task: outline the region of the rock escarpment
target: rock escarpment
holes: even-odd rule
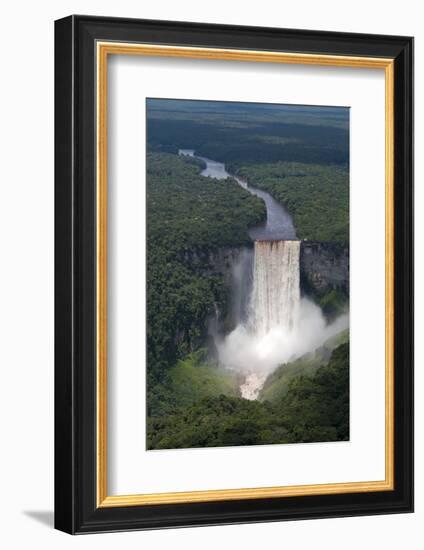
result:
[[[342,292],[345,296],[349,296],[349,246],[342,243],[308,241],[302,241],[300,257],[300,268],[302,280],[302,287],[306,293],[311,293],[317,296],[321,296],[332,290],[336,290]]]
[[[190,266],[195,271],[201,275],[221,274],[224,278],[225,284],[231,285],[233,274],[234,266],[238,264],[242,257],[246,255],[252,255],[252,249],[247,247],[224,247],[220,248],[200,248],[188,250],[180,253],[179,259]]]
[[[215,276],[222,281],[225,292],[219,293],[211,316],[212,332],[225,334],[234,329],[239,323],[247,318],[252,285],[253,263],[253,251],[252,247],[243,247],[201,248],[188,250],[181,253],[179,259],[188,266],[201,277]],[[301,293],[310,297],[320,305],[329,320],[344,309],[349,297],[349,246],[341,243],[310,241],[302,241],[300,252],[300,279]]]
[[[253,258],[253,248],[246,246],[240,247],[202,248],[188,250],[180,254],[180,259],[201,277],[215,277],[223,283],[224,292],[220,292],[214,306],[214,310],[211,314],[211,325],[210,330],[215,333],[226,334],[235,328],[240,322],[246,318],[251,290],[252,282]]]

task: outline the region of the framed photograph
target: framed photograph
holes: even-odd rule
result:
[[[55,334],[55,526],[62,531],[78,533],[405,512],[413,511],[413,242],[412,238],[413,146],[413,38],[403,37],[76,16],[55,21],[55,236],[56,317]]]

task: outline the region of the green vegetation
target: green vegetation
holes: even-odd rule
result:
[[[301,375],[311,376],[316,372],[319,367],[327,364],[333,350],[337,347],[349,341],[349,331],[345,330],[339,334],[327,340],[322,346],[315,350],[302,356],[294,361],[280,366],[272,373],[267,378],[259,396],[259,401],[269,401],[274,403],[287,394],[291,381],[295,378]]]
[[[229,169],[253,186],[267,191],[277,200],[286,206],[293,218],[294,223],[299,238],[320,241],[326,241],[349,242],[349,182],[348,171],[333,166],[280,162],[271,164],[257,164],[233,165]]]
[[[349,302],[349,297],[339,289],[333,289],[321,296],[318,302],[327,320],[331,321],[338,317],[341,314],[346,312],[348,308]]]
[[[217,180],[200,176],[201,160],[170,154],[148,153],[147,158],[147,185],[148,245],[165,249],[170,253],[202,247],[212,248],[220,246],[238,246],[252,243],[247,233],[248,227],[256,224],[265,219],[266,215],[264,202],[241,188],[233,179]]]
[[[219,368],[217,364],[208,360],[206,349],[201,348],[178,361],[176,365],[167,369],[161,385],[153,387],[149,397],[149,410],[151,416],[162,416],[180,408],[190,406],[207,397],[222,395],[238,397],[240,381],[235,373],[226,369]]]
[[[147,157],[147,328],[149,408],[155,385],[162,382],[168,368],[175,364],[177,360],[204,345],[207,335],[208,322],[216,305],[224,313],[228,307],[229,297],[222,276],[216,273],[199,274],[191,263],[185,259],[185,253],[213,249],[223,246],[236,246],[251,244],[246,229],[264,219],[266,214],[263,202],[243,189],[233,179],[215,180],[200,176],[200,164],[187,157],[161,153],[150,153]]]
[[[324,127],[340,128],[348,131],[348,109],[342,108],[276,104],[219,101],[154,99],[147,99],[148,118],[167,121],[171,120],[176,121],[181,120],[198,122],[214,127],[221,125],[228,127],[252,129],[266,125],[279,123]]]
[[[149,99],[147,105],[149,146],[152,150],[177,152],[179,148],[196,149],[197,154],[226,163],[268,163],[280,161],[348,166],[349,151],[348,108],[311,107],[223,102],[165,100]]]
[[[303,442],[342,440],[349,440],[349,344],[345,343],[334,350],[328,365],[319,368],[313,377],[299,376],[290,383],[288,392],[281,402],[289,412],[291,424],[293,426],[292,441]]]
[[[148,449],[230,446],[266,444],[349,440],[349,344],[345,343],[335,349],[327,365],[319,367],[312,376],[303,375],[295,377],[289,382],[287,391],[277,399],[270,401],[249,401],[223,394],[201,398],[190,405],[176,406],[165,415],[148,418]]]
[[[349,368],[347,335],[325,344],[320,350],[277,369],[266,382],[258,401],[240,399],[239,389],[241,381],[236,373],[218,367],[208,353],[208,323],[218,309],[221,318],[226,318],[230,303],[230,291],[221,273],[208,263],[212,253],[223,247],[252,246],[247,229],[265,220],[266,213],[263,202],[242,188],[231,178],[220,180],[202,177],[203,162],[195,158],[177,156],[178,149],[195,149],[196,153],[225,163],[230,172],[237,173],[256,187],[266,190],[289,208],[300,238],[348,243],[348,186],[349,138],[347,109],[164,100],[147,100],[147,444],[149,449],[180,448],[344,440],[349,438]],[[316,297],[328,319],[337,315],[345,305],[346,297],[332,291]]]

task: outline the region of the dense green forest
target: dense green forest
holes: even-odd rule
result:
[[[214,274],[199,276],[189,262],[185,262],[183,253],[188,250],[211,249],[221,246],[238,246],[251,243],[246,230],[264,219],[266,214],[263,202],[243,189],[233,180],[215,180],[201,176],[199,163],[187,157],[161,153],[149,153],[147,157],[147,295],[148,401],[148,407],[153,408],[157,400],[162,398],[162,388],[159,383],[166,374],[167,369],[179,359],[203,345],[207,336],[208,321],[215,304],[223,311],[227,308],[228,292],[220,275]]]
[[[279,366],[267,380],[256,402],[240,398],[242,375],[218,365],[207,333],[212,314],[218,310],[224,318],[230,307],[230,291],[221,273],[206,264],[209,253],[227,247],[253,246],[247,230],[266,219],[264,201],[252,195],[231,178],[220,180],[201,176],[202,160],[177,155],[179,149],[195,149],[197,154],[225,163],[229,171],[245,179],[253,186],[267,191],[289,209],[299,238],[348,244],[348,207],[349,125],[347,109],[293,107],[196,101],[149,100],[147,105],[147,447],[151,449],[346,440],[349,436],[349,366],[347,334],[288,364]],[[346,297],[335,290],[316,297],[329,319],[346,307]]]
[[[338,316],[347,312],[349,308],[349,297],[348,293],[340,289],[332,289],[328,291],[320,294],[314,292],[322,312],[327,320],[330,322],[336,319]]]
[[[300,375],[305,376],[311,376],[316,372],[318,368],[327,363],[334,349],[349,342],[349,331],[345,330],[340,333],[330,338],[326,341],[318,348],[286,364],[281,365],[273,372],[268,376],[261,390],[259,397],[259,401],[268,401],[273,402],[277,401],[288,392],[292,380]]]
[[[325,166],[313,164],[279,162],[271,164],[248,164],[239,166],[235,165],[229,167],[230,172],[235,173],[254,187],[262,189],[270,193],[273,197],[286,206],[291,214],[300,239],[349,243],[349,181],[348,172],[344,169],[333,166]]]
[[[349,126],[349,116],[348,109],[328,106],[313,106],[242,102],[168,99],[149,98],[145,101],[149,118],[164,120],[196,121],[214,127],[223,122],[227,127],[240,128],[249,130],[272,123],[279,123],[336,128],[348,130]]]
[[[149,138],[149,147],[154,150],[176,152],[181,148],[196,149],[197,154],[226,163],[269,163],[282,161],[331,165],[347,166],[349,159],[348,109],[340,109],[311,107],[230,103],[203,101],[176,101],[149,99],[147,105],[147,130]]]
[[[175,377],[184,386],[185,392],[181,402],[175,401],[164,413],[148,419],[148,449],[154,449],[226,446],[349,440],[349,346],[346,342],[334,350],[328,363],[318,367],[312,375],[295,376],[289,382],[287,388],[278,395],[274,395],[272,400],[250,401],[234,396],[235,386],[231,387],[231,373],[228,381],[205,385],[204,390],[191,394],[187,388],[190,384],[189,379],[196,379],[195,386],[202,385],[203,373],[199,373],[200,382],[192,373],[173,373],[165,383],[166,391],[175,396],[180,395],[175,386]],[[208,378],[213,378],[214,368],[218,377],[222,377],[223,370],[216,367],[193,363],[192,359],[190,369],[209,370]],[[212,391],[211,387],[218,389],[219,394]],[[221,383],[226,391],[219,390]]]
[[[349,179],[348,175],[349,155],[348,109],[293,107],[274,105],[250,105],[232,103],[160,100],[149,99],[148,104],[147,130],[149,138],[148,145],[151,150],[177,153],[179,148],[195,149],[197,154],[225,163],[229,171],[245,179],[253,186],[265,190],[286,206],[292,215],[299,237],[311,240],[349,242]]]

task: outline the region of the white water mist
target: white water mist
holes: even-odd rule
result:
[[[217,343],[220,364],[244,374],[246,378],[240,388],[242,397],[249,399],[256,399],[268,375],[278,366],[316,349],[328,339],[348,327],[348,315],[342,315],[333,324],[328,325],[319,307],[308,299],[300,297],[299,265],[300,241],[284,241],[256,241],[254,252],[253,283],[248,318],[245,322],[239,323],[234,331]]]

